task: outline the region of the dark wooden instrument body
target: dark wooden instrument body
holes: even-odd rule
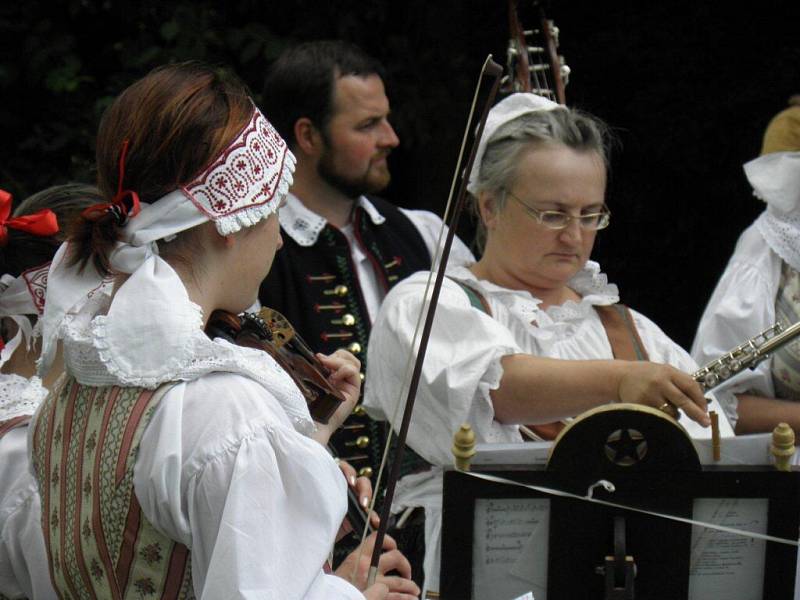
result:
[[[312,419],[325,425],[336,410],[345,399],[327,380],[328,371],[316,358],[313,353],[280,314],[270,309],[263,309],[258,315],[247,313],[241,317],[225,311],[218,310],[211,314],[206,330],[211,337],[222,337],[238,345],[257,349],[267,352],[292,378],[306,399]]]

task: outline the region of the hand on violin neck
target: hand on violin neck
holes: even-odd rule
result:
[[[347,482],[348,487],[354,491],[358,500],[358,503],[365,513],[369,509],[369,505],[373,494],[373,490],[371,482],[369,478],[362,476],[359,477],[355,468],[344,460],[335,459]],[[352,531],[353,527],[346,517],[341,526],[337,535],[337,541]],[[374,511],[370,511],[370,525],[376,530],[380,523],[380,516]],[[360,537],[363,531],[355,531]]]
[[[344,396],[345,400],[331,417],[327,425],[317,424],[320,429],[327,428],[332,433],[339,428],[352,411],[358,401],[361,385],[360,370],[361,362],[347,350],[338,350],[329,356],[319,353],[316,356],[322,364],[330,372],[328,380],[332,386]]]
[[[359,505],[365,510],[369,509],[369,504],[372,498],[373,490],[371,482],[369,478],[362,476],[358,476],[355,468],[346,461],[342,460],[336,460],[339,466],[346,479],[348,486],[356,492],[359,500]]]

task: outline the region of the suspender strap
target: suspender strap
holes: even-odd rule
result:
[[[610,343],[613,355],[615,359],[645,361],[650,360],[637,330],[632,316],[627,306],[619,303],[605,306],[595,306]],[[472,306],[488,315],[492,316],[491,310],[484,296],[471,287],[460,281],[451,279],[464,290]]]
[[[465,292],[472,306],[491,317],[492,313],[487,301],[486,300],[483,295],[478,292],[471,287],[460,281],[452,278],[449,278],[454,282],[460,286]]]
[[[649,361],[648,355],[643,345],[628,307],[621,304],[615,304],[606,306],[595,306],[605,330],[611,346],[614,358],[624,360]]]

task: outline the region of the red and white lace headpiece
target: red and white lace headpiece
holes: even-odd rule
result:
[[[5,317],[13,319],[18,326],[18,330],[14,338],[2,346],[0,353],[0,366],[5,363],[24,339],[27,345],[40,333],[38,327],[33,327],[27,315],[41,316],[43,312],[47,282],[47,276],[50,262],[30,269],[24,272],[17,277],[7,274],[0,277],[0,318]]]
[[[130,195],[136,198],[137,209],[131,213],[121,233],[119,241],[109,257],[110,265],[115,272],[133,274],[151,257],[158,255],[157,242],[167,243],[179,233],[211,220],[219,233],[226,236],[256,224],[277,211],[291,184],[296,160],[283,139],[259,110],[255,106],[251,119],[229,146],[190,182],[150,204],[142,203],[140,208],[134,191],[120,190],[118,196]],[[50,272],[46,306],[43,318],[43,344],[41,366],[49,366],[63,321],[68,313],[76,313],[86,302],[89,295],[102,284],[102,278],[89,264],[81,273],[75,268],[66,266],[64,259],[66,248],[62,246],[54,258]],[[114,303],[131,301],[135,313],[135,299],[126,298],[121,287],[115,296]]]

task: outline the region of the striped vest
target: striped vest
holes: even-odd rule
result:
[[[53,585],[61,598],[144,599],[155,598],[174,599],[193,598],[189,553],[186,547],[162,535],[144,518],[133,488],[133,471],[141,436],[168,385],[154,391],[141,388],[99,387],[82,386],[71,378],[46,399],[34,426],[33,443],[34,468],[42,498],[42,523]]]

